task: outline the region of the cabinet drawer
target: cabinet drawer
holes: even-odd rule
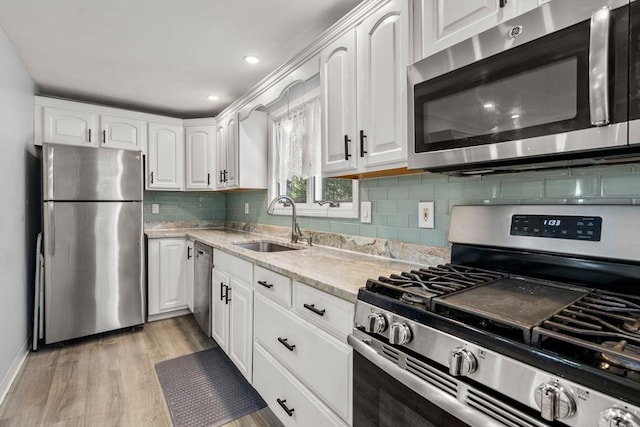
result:
[[[214,249],[214,267],[226,272],[243,282],[248,284],[252,283],[253,277],[253,264],[250,262],[216,249]]]
[[[319,290],[299,282],[295,282],[293,300],[294,310],[308,320],[333,334],[346,343],[347,336],[351,333],[353,327],[354,305],[351,303]]]
[[[256,265],[254,274],[255,278],[254,286],[257,292],[275,301],[291,307],[292,302],[291,285],[291,279],[288,277]]]
[[[253,385],[275,414],[285,426],[316,426],[320,427],[331,426],[345,426],[345,424],[334,415],[312,394],[289,373],[258,344],[254,348],[254,378]],[[280,404],[279,399],[289,410],[293,410],[290,416]]]
[[[332,409],[345,420],[350,420],[351,348],[297,316],[291,311],[286,309],[258,295],[255,300],[255,339],[268,350]]]

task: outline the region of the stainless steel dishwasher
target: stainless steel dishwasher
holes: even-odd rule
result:
[[[207,336],[211,337],[211,278],[213,263],[213,251],[211,247],[200,242],[196,241],[195,246],[194,294],[194,316],[196,321],[202,330]]]

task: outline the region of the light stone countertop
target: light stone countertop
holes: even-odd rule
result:
[[[350,302],[355,303],[358,289],[365,286],[367,280],[425,266],[426,265],[407,262],[345,250],[319,246],[308,247],[306,243],[293,245],[288,241],[280,238],[226,229],[191,229],[177,228],[169,230],[144,230],[148,238],[189,238],[203,243],[276,272]],[[298,250],[265,253],[253,251],[233,244],[235,243],[259,240],[274,242],[288,246],[293,246],[303,248]]]

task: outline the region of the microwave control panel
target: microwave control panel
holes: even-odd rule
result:
[[[563,216],[541,215],[513,215],[511,220],[510,233],[511,235],[579,240],[596,241],[600,241],[601,237],[602,218],[593,216]]]

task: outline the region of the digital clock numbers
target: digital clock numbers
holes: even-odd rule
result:
[[[563,239],[593,241],[600,241],[602,222],[602,217],[570,216],[525,215],[513,215],[510,230],[510,235]]]

